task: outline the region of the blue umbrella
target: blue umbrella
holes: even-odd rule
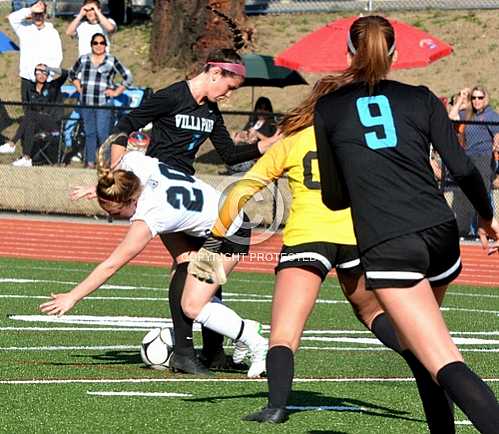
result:
[[[19,47],[7,36],[2,32],[0,32],[0,53],[11,51],[19,51]]]

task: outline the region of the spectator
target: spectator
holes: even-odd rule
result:
[[[30,7],[21,9],[11,13],[8,17],[9,22],[19,39],[20,53],[21,100],[26,102],[28,89],[35,80],[34,74],[35,66],[39,64],[44,64],[51,68],[59,68],[63,58],[61,41],[59,34],[52,24],[46,21],[46,4],[42,1],[38,1]]]
[[[111,18],[107,18],[102,14],[100,0],[84,0],[80,11],[67,27],[66,34],[72,37],[77,37],[78,43],[79,56],[92,53],[90,44],[92,36],[97,33],[101,33],[105,36],[107,44],[105,52],[109,52],[110,44],[109,35],[115,32],[117,28],[115,21]]]
[[[68,73],[67,71],[54,68],[50,68],[44,64],[37,64],[34,71],[35,81],[29,83],[26,94],[26,100],[29,104],[26,108],[24,116],[12,141],[0,146],[0,153],[14,153],[16,148],[15,143],[20,139],[22,143],[22,148],[23,154],[21,158],[13,162],[13,166],[28,167],[32,167],[32,158],[36,151],[34,148],[34,143],[36,139],[36,134],[60,130],[59,122],[62,117],[62,109],[58,107],[50,107],[45,104],[62,103],[61,87],[66,80]],[[56,73],[61,75],[49,83],[48,78]]]
[[[257,99],[254,107],[253,112],[250,116],[243,130],[239,131],[234,134],[234,141],[236,144],[243,143],[248,143],[252,144],[256,143],[261,139],[273,136],[276,132],[276,121],[273,112],[272,104],[269,98],[262,96]],[[256,160],[251,160],[249,161],[233,165],[227,167],[229,174],[244,172],[250,169]]]
[[[489,105],[489,95],[486,89],[481,86],[475,86],[471,91],[471,111],[459,110],[459,119],[475,121],[483,124],[466,124],[464,130],[465,151],[480,172],[489,193],[489,195],[496,172],[496,162],[493,156],[493,149],[499,148],[499,125],[487,124],[487,122],[499,122],[499,115]],[[476,225],[476,216],[470,204],[460,195],[456,195],[455,201],[464,203],[456,203],[456,207],[453,207],[456,212],[461,237],[477,238]]]
[[[107,41],[103,33],[96,33],[91,38],[91,54],[84,55],[79,58],[70,71],[70,77],[80,95],[80,103],[85,106],[94,106],[97,108],[80,108],[80,114],[83,121],[83,126],[85,134],[85,167],[95,168],[96,151],[99,144],[103,142],[110,134],[112,114],[111,109],[102,109],[101,106],[111,106],[113,98],[119,96],[132,82],[132,73],[115,57],[106,52]],[[123,82],[116,87],[113,81],[117,71],[122,76]]]

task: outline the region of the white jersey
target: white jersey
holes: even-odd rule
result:
[[[147,224],[153,236],[161,233],[182,232],[197,237],[205,237],[209,235],[218,215],[218,210],[221,193],[206,183],[194,177],[169,167],[163,163],[138,151],[132,151],[125,155],[120,165],[120,169],[133,172],[140,179],[143,189],[138,201],[135,214],[131,217],[130,221],[141,220]],[[240,221],[235,224],[239,228]],[[235,229],[231,227],[231,233]]]

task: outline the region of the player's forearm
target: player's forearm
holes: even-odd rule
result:
[[[71,296],[77,301],[79,301],[92,293],[96,290],[102,285],[118,271],[120,267],[106,260],[95,268],[85,279],[72,290],[70,292]]]

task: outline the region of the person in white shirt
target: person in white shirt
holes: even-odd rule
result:
[[[38,1],[29,8],[23,8],[10,14],[8,18],[10,24],[19,39],[20,53],[21,100],[26,102],[26,96],[30,83],[35,81],[34,71],[37,64],[44,64],[51,68],[59,68],[61,64],[63,57],[61,40],[58,32],[51,23],[46,21],[46,4],[42,1]]]
[[[123,266],[139,254],[156,235],[163,233],[183,233],[203,243],[218,215],[218,204],[221,194],[209,185],[194,177],[171,167],[138,151],[127,152],[113,171],[102,163],[106,150],[103,144],[98,155],[99,179],[96,187],[79,187],[72,192],[72,199],[97,198],[100,206],[111,216],[130,219],[131,224],[126,236],[105,261],[96,267],[92,273],[68,293],[52,294],[52,300],[42,304],[39,308],[49,315],[62,315],[72,309],[76,303],[96,290]],[[259,334],[260,324],[250,320],[245,320],[215,297],[218,285],[187,278],[187,267],[189,255],[183,254],[174,258],[178,264],[170,283],[169,296],[175,335],[175,347],[170,366],[172,370],[204,375],[209,374],[196,357],[192,343],[192,320],[215,332],[228,337],[236,343],[236,348],[251,354],[251,365],[247,374],[250,378],[259,377],[265,370],[265,360],[269,342]],[[235,255],[226,261],[226,274],[230,273],[242,255],[248,252],[251,232],[239,217],[229,229],[229,239],[224,247]],[[182,299],[200,293],[197,298],[199,311],[184,311],[184,318],[190,318],[191,338],[179,335],[177,321],[182,319],[173,315],[176,308],[171,305],[175,286],[180,286]]]
[[[100,33],[105,35],[107,44],[106,51],[109,52],[110,44],[109,35],[116,31],[117,26],[114,20],[106,17],[102,14],[100,0],[84,0],[83,4],[77,16],[71,21],[66,30],[66,35],[78,38],[78,44],[79,56],[91,53],[91,39],[94,34]]]

